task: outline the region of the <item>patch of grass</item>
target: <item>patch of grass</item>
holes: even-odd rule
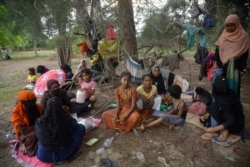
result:
[[[34,51],[13,51],[10,56],[13,58],[19,59],[30,58],[36,58],[35,53]],[[54,50],[38,50],[37,52],[38,56],[36,57],[49,57],[55,55],[56,51]]]
[[[11,80],[14,82],[19,82],[20,78],[26,78],[27,73],[26,75],[25,71],[17,71],[13,74],[11,74]]]
[[[11,99],[16,99],[17,92],[22,89],[23,89],[23,85],[5,85],[1,84],[0,87],[0,95],[1,93],[0,100],[1,102],[8,101]]]

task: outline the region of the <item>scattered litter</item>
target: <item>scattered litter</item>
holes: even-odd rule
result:
[[[119,167],[119,165],[115,162],[114,162],[108,158],[104,158],[100,160],[100,163],[102,167]]]
[[[235,161],[234,157],[232,155],[228,154],[226,159],[233,161]]]
[[[115,103],[111,103],[106,107],[109,108],[116,108],[117,106],[117,104]]]
[[[138,152],[137,151],[136,155],[140,162],[144,163],[145,162],[145,158],[143,154],[144,153]]]
[[[102,147],[96,150],[97,155],[98,154],[101,154],[105,152],[105,151],[104,147]]]
[[[98,142],[99,139],[96,138],[92,138],[85,143],[86,145],[91,146],[97,142]]]
[[[111,147],[113,139],[115,138],[113,137],[106,139],[104,142],[103,146],[107,148],[110,147]]]
[[[135,129],[133,129],[133,132],[136,137],[138,135],[138,131]]]

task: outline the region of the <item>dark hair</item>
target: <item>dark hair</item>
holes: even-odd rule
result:
[[[29,70],[29,72],[33,75],[35,75],[36,74],[35,69],[36,68],[31,67],[27,69]]]
[[[169,88],[169,92],[172,97],[176,99],[180,99],[182,91],[181,87],[178,85],[171,85]]]
[[[124,78],[122,77],[128,76],[130,80],[131,78],[132,77],[130,72],[128,71],[123,71],[121,74],[120,78]]]
[[[152,80],[152,76],[151,75],[147,73],[148,74],[144,74],[142,77],[142,81],[143,80],[147,77],[150,77]]]
[[[63,64],[63,66],[62,64],[60,68],[67,73],[73,70],[71,68],[68,64]]]
[[[48,69],[44,66],[42,65],[38,65],[37,68],[37,73],[43,74],[44,73],[50,70]]]
[[[81,77],[83,73],[84,75],[84,73],[90,75],[88,76],[92,77],[92,71],[90,69],[86,68],[82,70],[80,75]]]

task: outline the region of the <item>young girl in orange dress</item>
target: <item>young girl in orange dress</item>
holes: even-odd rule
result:
[[[115,95],[117,106],[118,107],[104,112],[102,115],[103,120],[105,121],[106,127],[107,128],[112,129],[116,129],[122,131],[130,131],[137,127],[137,126],[141,124],[144,119],[147,112],[143,111],[142,115],[139,110],[136,108],[136,104],[137,96],[136,88],[130,85],[131,81],[131,73],[126,71],[121,73],[121,86],[116,89],[115,91]]]

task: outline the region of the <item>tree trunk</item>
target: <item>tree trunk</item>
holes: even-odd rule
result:
[[[2,48],[0,46],[0,60],[3,60],[2,52]]]
[[[37,51],[37,42],[38,41],[34,40],[34,46],[33,44],[34,54],[36,58],[38,56]]]
[[[58,39],[57,44],[57,55],[59,66],[60,66],[64,64],[69,64],[67,65],[71,66],[71,58],[73,54],[72,47],[71,39],[68,37],[62,37]]]
[[[132,4],[132,0],[118,0],[119,12],[120,12],[121,28],[121,41],[124,47],[126,53],[133,57],[134,60],[138,60],[137,49],[136,32],[135,30],[134,17]]]
[[[86,20],[89,16],[87,9],[85,0],[76,0],[74,6],[76,10],[76,22],[79,24],[83,26]]]

